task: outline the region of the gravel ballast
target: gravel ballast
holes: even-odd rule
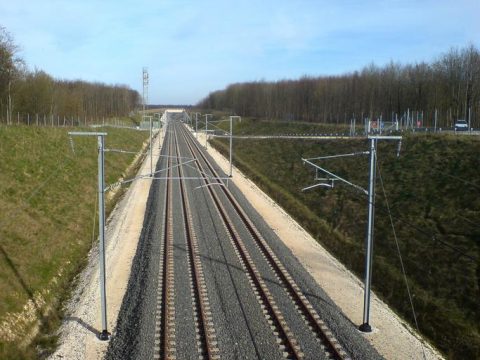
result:
[[[152,186],[141,196],[128,196],[120,207],[127,208],[143,201],[144,216],[137,223],[137,238],[133,240],[122,233],[121,224],[129,222],[127,218],[113,214],[110,222],[111,232],[115,228],[116,235],[107,241],[107,283],[111,287],[119,287],[117,305],[109,310],[109,325],[112,335],[110,342],[101,342],[95,339],[99,328],[98,281],[95,265],[89,266],[72,305],[72,316],[66,323],[68,336],[63,336],[61,349],[51,358],[94,359],[105,357],[109,359],[153,359],[155,354],[155,332],[159,269],[159,258],[163,242],[166,180],[147,180]],[[315,309],[350,356],[354,359],[376,359],[380,358],[399,359],[420,357],[416,336],[405,342],[405,333],[411,332],[393,316],[384,317],[396,325],[384,331],[383,322],[374,317],[380,326],[367,336],[359,332],[356,318],[351,316],[345,303],[358,300],[358,292],[344,291],[346,297],[340,298],[331,291],[331,284],[325,283],[328,293],[320,288],[317,265],[327,268],[327,275],[342,286],[350,281],[358,288],[358,282],[352,275],[336,278],[340,266],[318,251],[318,244],[308,243],[302,229],[286,240],[282,232],[282,227],[298,227],[265,195],[268,206],[252,199],[252,192],[258,197],[258,190],[234,168],[234,179],[228,181],[228,187]],[[197,188],[204,183],[196,178],[185,181],[191,208],[215,331],[221,359],[280,359],[282,355],[275,336],[249,283],[245,270],[236,253],[206,187]],[[198,358],[196,342],[184,225],[182,216],[178,180],[174,180],[173,194],[174,226],[175,318],[177,332],[177,359]],[[324,359],[322,351],[278,279],[239,218],[235,214],[218,186],[212,186],[221,200],[280,310],[301,346],[306,359]],[[117,279],[116,269],[123,261],[128,268],[125,279],[114,284],[108,280]],[[193,162],[182,168],[186,177],[200,177]],[[154,156],[157,171],[166,168],[167,158]],[[389,314],[386,307],[378,311],[378,300],[374,297],[375,316]],[[225,160],[209,148],[215,159],[224,169],[228,168]],[[181,137],[179,137],[181,156],[191,157]],[[308,256],[299,256],[298,243],[305,247]],[[428,359],[439,358],[429,347],[426,355]],[[272,214],[285,220],[279,225],[271,220]],[[126,252],[128,247],[130,254],[125,257],[116,256],[117,252]],[[313,255],[317,256],[314,263],[308,262]],[[336,271],[328,267],[331,260]],[[405,350],[405,343],[413,345]],[[390,334],[385,340],[382,334]]]

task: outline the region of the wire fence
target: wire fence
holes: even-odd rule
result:
[[[0,117],[0,124],[11,126],[30,126],[53,127],[71,127],[88,126],[95,124],[105,126],[115,126],[132,127],[132,121],[126,121],[119,117],[109,117],[65,116],[50,114],[41,114],[19,113],[19,112],[14,115],[5,117]]]

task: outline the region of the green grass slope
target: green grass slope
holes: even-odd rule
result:
[[[94,226],[94,215],[97,193],[97,152],[96,137],[75,137],[73,141],[75,153],[73,152],[66,128],[8,127],[0,127],[0,359],[40,357],[54,346],[56,338],[52,333],[61,318],[61,302],[68,296],[73,279],[85,263],[88,251],[92,247],[98,224]],[[107,128],[106,147],[135,151],[139,151],[149,133],[122,129]],[[134,155],[106,153],[106,185],[115,182],[126,170],[133,160]],[[39,325],[40,333],[35,335]],[[109,207],[114,204],[110,200]]]
[[[401,156],[397,159],[395,144],[380,143],[378,150],[378,166],[385,188],[406,269],[421,332],[433,341],[451,359],[480,358],[480,156],[480,139],[461,136],[408,136],[404,139]],[[338,182],[333,190],[318,188],[305,194],[300,189],[314,183],[311,167],[302,165],[300,158],[304,158],[369,150],[367,140],[324,140],[320,141],[235,139],[234,144],[234,163],[295,218],[321,243],[348,267],[363,278],[364,247],[367,213],[367,197],[361,193]],[[379,176],[377,184],[373,278],[373,289],[412,325],[413,319]],[[368,156],[327,160],[322,163],[326,168],[366,188],[368,180]],[[235,129],[237,133],[275,133],[274,129],[263,131],[267,123],[250,122]],[[215,139],[212,143],[226,155],[228,139]]]

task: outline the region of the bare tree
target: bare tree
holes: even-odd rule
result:
[[[383,67],[379,67],[372,63],[360,71],[336,76],[316,77],[304,76],[297,80],[282,80],[275,82],[254,82],[234,84],[221,91],[215,91],[199,103],[199,107],[222,110],[226,109],[243,116],[332,123],[348,121],[349,117],[383,117],[383,119],[393,119],[413,111],[424,124],[433,122],[433,117],[437,109],[444,116],[438,126],[451,126],[454,120],[460,117],[467,117],[471,109],[473,123],[480,127],[480,120],[477,115],[480,111],[480,52],[471,45],[462,50],[452,49],[431,63],[421,63],[402,65],[392,62]]]
[[[0,106],[1,112],[0,119],[3,115],[6,107],[6,121],[11,122],[13,108],[12,95],[12,85],[18,76],[20,71],[23,67],[23,60],[17,55],[18,51],[18,47],[14,42],[12,37],[8,31],[4,27],[0,26]]]

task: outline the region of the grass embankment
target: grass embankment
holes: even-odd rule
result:
[[[421,332],[429,338],[451,359],[480,358],[480,180],[480,139],[465,136],[407,136],[403,142],[401,157],[397,158],[395,144],[379,143],[379,167],[392,213]],[[334,190],[317,189],[306,193],[300,192],[301,188],[314,183],[311,168],[302,165],[301,158],[368,150],[367,140],[315,141],[289,140],[262,140],[234,139],[234,163],[298,221],[321,243],[348,267],[363,278],[364,244],[367,214],[367,201],[366,196],[337,182]],[[379,177],[377,177],[377,196],[373,274],[373,286],[376,292],[412,325],[413,320]],[[368,179],[368,156],[328,160],[321,163],[328,169],[366,188]],[[227,155],[227,139],[214,139],[212,144]],[[238,127],[236,133],[256,133],[255,123],[250,123],[248,131]],[[259,128],[268,126],[263,122]]]
[[[56,337],[53,332],[58,326],[62,315],[61,306],[72,288],[72,281],[85,264],[88,252],[96,238],[98,223],[94,226],[94,215],[97,193],[97,137],[77,137],[73,138],[75,155],[72,151],[67,128],[9,127],[0,127],[0,333],[0,359],[38,358],[55,347]],[[106,147],[135,151],[139,151],[149,133],[122,129],[107,128]],[[126,170],[135,158],[133,154],[105,153],[106,185],[116,181]],[[106,204],[108,212],[114,203],[113,199]]]

